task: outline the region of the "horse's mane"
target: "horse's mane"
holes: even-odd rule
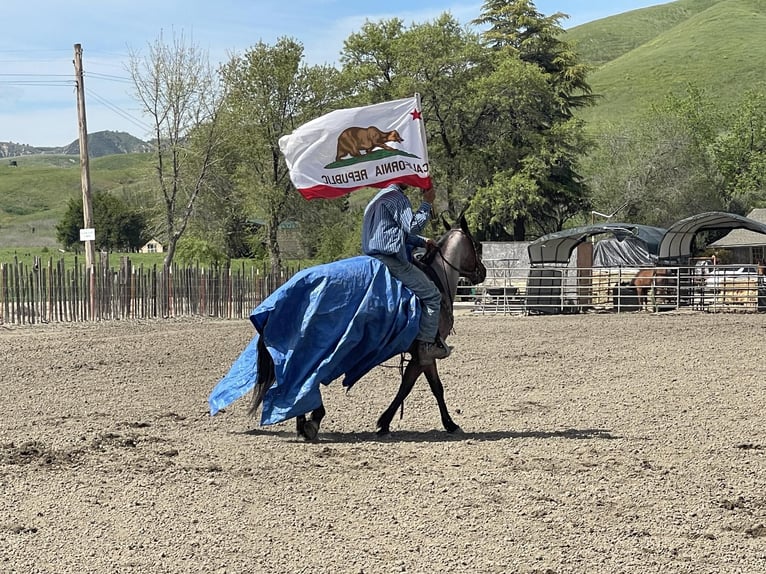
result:
[[[445,226],[446,230],[436,241],[437,249],[427,249],[420,257],[413,257],[414,262],[425,272],[431,277],[431,273],[433,273],[430,267],[432,264],[437,252],[444,244],[448,236],[454,229],[449,226],[442,214],[442,220]]]
[[[443,285],[440,279],[432,266],[436,253],[435,249],[427,252],[420,258],[414,258],[413,263],[423,271],[431,281],[435,283],[440,292],[445,295],[447,286]]]
[[[413,257],[413,263],[423,271],[437,286],[443,295],[446,293],[447,286],[443,284],[432,266],[438,250],[444,245],[447,235],[453,230],[449,230],[442,235],[436,242],[438,248],[428,249],[420,256]]]

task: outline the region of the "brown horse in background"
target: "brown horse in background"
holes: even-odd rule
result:
[[[630,285],[635,287],[639,308],[642,310],[648,309],[650,293],[653,299],[660,292],[667,292],[668,288],[673,286],[675,281],[673,273],[670,269],[662,268],[647,268],[639,270],[635,277],[631,281]],[[656,303],[654,306],[656,311]]]

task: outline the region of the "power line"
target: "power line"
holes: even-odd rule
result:
[[[67,77],[67,78],[71,77],[71,74],[45,74],[23,73],[0,73],[0,76],[5,77]]]
[[[132,123],[146,132],[150,131],[150,126],[123,109],[87,87],[86,86],[86,91],[89,97],[93,97],[97,101],[124,119]]]
[[[0,80],[0,85],[11,86],[47,86],[51,87],[70,86],[75,86],[75,80],[62,80],[58,81],[40,80],[26,80],[6,81]]]
[[[132,79],[124,76],[120,76],[108,74],[99,73],[95,72],[86,72],[85,75],[86,77],[111,81],[126,83],[132,83]]]

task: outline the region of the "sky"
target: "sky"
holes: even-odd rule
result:
[[[303,43],[306,64],[336,64],[344,40],[366,22],[399,17],[407,24],[430,22],[446,11],[466,25],[480,14],[483,0],[388,0],[384,2],[337,0],[219,0],[215,2],[192,0],[101,0],[36,1],[4,0],[0,20],[0,143],[9,141],[40,147],[65,146],[79,137],[75,87],[74,44],[82,45],[87,129],[89,133],[105,130],[124,131],[142,139],[149,139],[149,126],[132,92],[132,84],[127,69],[132,55],[146,55],[147,47],[162,35],[166,40],[180,34],[208,54],[211,64],[219,64],[261,42],[272,45],[281,37],[291,37]],[[561,23],[566,28],[635,9],[666,3],[667,0],[536,0],[535,7],[546,16],[559,11],[570,16]]]

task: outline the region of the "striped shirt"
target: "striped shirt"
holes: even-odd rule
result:
[[[398,184],[392,184],[381,190],[370,202],[365,209],[362,227],[362,251],[368,255],[392,255],[404,262],[409,260],[407,246],[414,247],[426,247],[426,239],[417,234],[425,227],[431,213],[431,205],[424,201],[413,215],[411,203]]]

